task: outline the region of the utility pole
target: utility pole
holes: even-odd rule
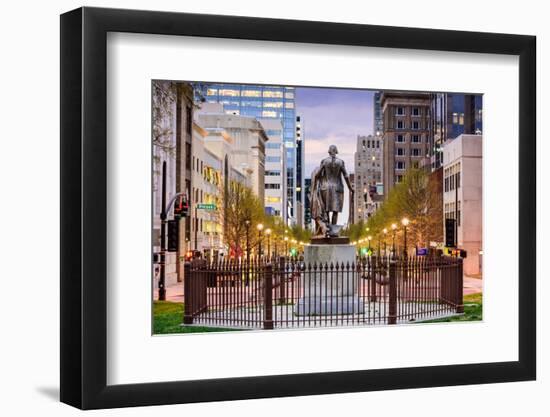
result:
[[[161,242],[160,261],[160,274],[158,287],[159,289],[159,300],[164,301],[166,300],[165,277],[166,249],[166,230],[166,220],[167,214],[165,210],[166,204],[166,161],[163,161],[162,170],[162,176],[161,207],[162,207],[160,216],[161,222],[161,234],[160,238]]]
[[[198,214],[198,206],[196,202],[195,205],[195,221],[194,240],[194,244],[195,250],[198,250],[198,227],[199,223]]]

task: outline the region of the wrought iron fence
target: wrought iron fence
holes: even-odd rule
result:
[[[277,328],[320,327],[364,325],[393,324],[426,320],[463,313],[463,274],[462,259],[447,257],[404,257],[393,259],[386,257],[368,257],[351,264],[309,264],[286,258],[280,258],[276,260],[254,259],[247,262],[232,260],[209,264],[204,261],[185,263],[184,291],[184,324],[197,324],[223,327],[272,329]]]

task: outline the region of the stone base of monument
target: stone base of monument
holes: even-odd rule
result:
[[[302,297],[294,307],[294,313],[299,316],[310,315],[339,315],[360,314],[364,312],[364,303],[356,294],[351,296],[331,296],[326,298],[324,297]]]
[[[348,244],[313,244],[304,247],[304,261],[307,269],[302,274],[303,295],[294,306],[294,315],[329,315],[362,313],[365,306],[357,294],[358,274],[351,268],[355,261],[355,247]],[[317,264],[317,269],[312,267]],[[333,269],[329,269],[332,263]]]

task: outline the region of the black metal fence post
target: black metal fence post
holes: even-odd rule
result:
[[[193,324],[193,313],[192,309],[193,301],[193,294],[191,270],[191,262],[185,262],[184,267],[184,315],[183,324]]]
[[[463,294],[463,259],[458,257],[458,266],[455,273],[457,277],[455,285],[456,297],[456,313],[464,313]]]
[[[285,277],[286,267],[285,258],[281,256],[280,258],[279,256],[279,263],[278,267],[279,271],[279,275],[280,301],[279,299],[280,304],[286,304],[286,275]]]
[[[396,324],[397,320],[397,262],[395,259],[391,259],[389,263],[389,288],[388,311],[388,324]]]
[[[272,264],[268,263],[264,268],[264,278],[263,276],[265,294],[264,292],[264,317],[263,326],[264,330],[270,330],[274,328],[273,321],[273,302],[272,291],[273,287],[272,276]]]

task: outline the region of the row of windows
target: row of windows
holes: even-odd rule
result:
[[[406,114],[406,108],[402,106],[397,106],[399,107],[396,107],[395,115],[400,116],[405,116]],[[413,116],[421,116],[421,109],[418,107],[413,107],[411,108],[410,109],[410,115]]]
[[[461,226],[461,203],[459,200],[458,203],[456,207],[454,202],[449,203],[445,203],[444,210],[444,216],[446,219],[448,218],[457,220],[457,226]],[[456,208],[458,210],[455,210],[455,206]]]
[[[413,134],[411,135],[410,136],[410,141],[413,143],[422,143],[422,136],[417,134]],[[406,140],[406,135],[402,134],[398,134],[397,136],[396,134],[396,142],[399,143],[404,143]]]
[[[281,161],[281,157],[275,156],[266,156],[265,161],[265,162],[276,163],[280,163]]]
[[[455,190],[455,185],[457,189],[461,187],[461,180],[460,161],[450,167],[444,169],[444,191],[447,192]]]
[[[282,133],[282,131],[277,129],[269,129],[265,131],[268,136],[280,136]]]
[[[418,130],[422,129],[420,121],[412,121],[410,125],[410,129],[414,130]],[[396,123],[396,129],[401,129],[399,130],[406,129],[406,127],[407,129],[405,120],[397,120]]]
[[[280,149],[281,147],[281,143],[277,143],[267,142],[266,147],[268,149]]]
[[[380,146],[380,140],[363,140],[362,143],[363,149],[367,148],[371,148],[371,142],[372,144],[372,148],[379,148]]]
[[[215,88],[208,88],[207,91],[207,96],[216,96],[216,95],[228,97],[254,97],[275,98],[279,98],[294,99],[294,92],[287,91],[283,93],[283,91],[275,90],[257,90],[251,89],[243,90],[224,88],[217,89]]]
[[[281,176],[281,171],[279,170],[266,170],[265,172],[265,176]]]
[[[406,165],[405,161],[396,161],[395,164],[395,169],[398,170],[404,170],[406,169]],[[412,161],[411,163],[411,167],[415,169],[419,168],[420,166],[420,165],[419,161]]]
[[[272,184],[266,183],[264,186],[265,189],[280,189],[281,187],[281,185],[279,184]]]
[[[411,148],[410,151],[410,156],[415,156],[417,157],[422,156],[422,150],[419,148]],[[395,155],[398,156],[406,156],[406,150],[405,148],[398,147],[396,150]]]

